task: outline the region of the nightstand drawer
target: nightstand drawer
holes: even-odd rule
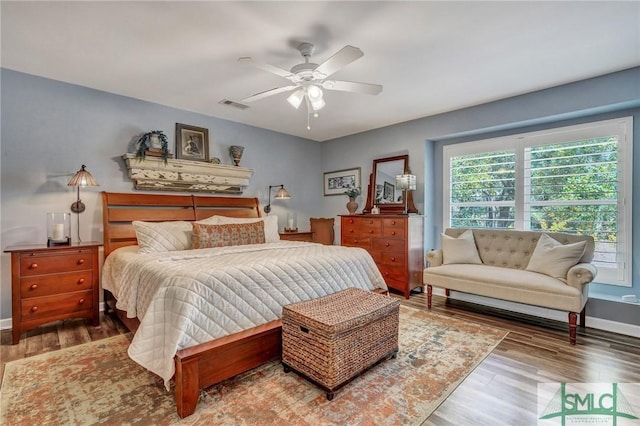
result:
[[[90,251],[83,252],[73,251],[67,252],[60,252],[53,255],[22,255],[20,261],[20,272],[21,276],[37,275],[64,272],[77,271],[91,269],[91,265],[92,255]]]
[[[27,321],[40,318],[67,314],[79,311],[89,310],[93,308],[92,290],[84,291],[27,299],[22,300],[22,320]]]
[[[21,279],[21,297],[24,298],[38,297],[91,289],[92,287],[92,271],[82,271],[77,273],[69,273],[38,276],[34,276]]]

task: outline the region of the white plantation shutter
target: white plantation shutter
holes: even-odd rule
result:
[[[445,227],[502,228],[583,234],[593,236],[596,243],[594,262],[599,271],[596,282],[631,286],[631,219],[632,117],[574,126],[448,146],[444,147],[444,209]]]

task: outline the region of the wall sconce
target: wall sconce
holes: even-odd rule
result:
[[[284,185],[270,185],[268,190],[269,198],[268,204],[264,207],[264,213],[269,214],[271,210],[271,190],[278,187],[280,188],[277,192],[274,198],[275,199],[290,199],[291,197],[289,193],[284,189]]]
[[[95,186],[99,186],[99,185],[88,171],[86,171],[86,166],[82,165],[80,170],[76,172],[72,179],[68,182],[68,186],[73,186],[77,187],[77,199],[71,206],[71,211],[77,214],[77,232],[78,242],[81,242],[80,234],[79,219],[79,214],[85,211],[86,206],[82,202],[80,198],[80,187]]]
[[[416,189],[416,176],[411,174],[405,174],[401,175],[397,175],[396,178],[396,185],[395,183],[396,188],[403,191],[403,195],[404,209],[403,214],[408,214],[407,201],[407,191]]]

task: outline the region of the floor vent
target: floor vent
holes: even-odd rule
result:
[[[236,108],[242,110],[249,108],[249,106],[244,104],[243,104],[233,101],[226,99],[224,99],[219,102],[219,103],[225,105]]]

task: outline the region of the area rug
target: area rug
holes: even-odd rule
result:
[[[131,335],[122,335],[7,363],[0,392],[0,425],[54,424],[59,425],[125,425],[130,424],[153,425],[269,425],[273,424],[306,425],[393,425],[422,423],[458,385],[505,337],[506,331],[401,306],[399,352],[396,358],[380,363],[339,390],[332,401],[327,400],[324,392],[293,372],[286,374],[279,362],[271,362],[203,391],[195,413],[184,419],[177,417],[173,394],[165,390],[161,380],[128,358],[126,351]]]

